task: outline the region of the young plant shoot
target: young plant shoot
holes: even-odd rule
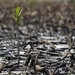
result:
[[[16,11],[13,11],[15,21],[17,25],[19,24],[21,19],[22,13],[22,9],[19,7],[18,7],[14,10]]]
[[[18,25],[19,25],[21,19],[22,13],[22,9],[19,7],[17,7],[13,12],[15,21],[16,23],[16,28],[17,26]],[[18,58],[18,67],[19,65],[19,60],[20,62],[19,55],[19,32],[17,36],[18,36],[17,42],[17,46]]]

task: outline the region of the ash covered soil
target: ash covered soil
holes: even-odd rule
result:
[[[51,3],[45,2],[41,3],[29,4],[20,3],[10,4],[9,3],[5,5],[5,4],[2,3],[0,6],[0,74],[3,75],[41,75],[74,75],[75,73],[75,40],[74,42],[75,36],[75,4],[74,2],[70,2],[66,4],[62,2],[58,3],[54,2]],[[19,6],[23,9],[22,16],[20,23],[18,26],[16,26],[13,15],[12,10],[13,8],[13,10],[18,6]],[[20,59],[19,66],[18,67],[18,48],[19,50],[19,61]],[[18,40],[19,38],[19,42]]]

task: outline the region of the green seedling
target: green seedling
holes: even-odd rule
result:
[[[15,21],[17,25],[19,24],[21,19],[22,13],[22,9],[19,7],[18,7],[14,10],[16,11],[13,11]]]
[[[21,18],[22,14],[22,9],[19,7],[17,7],[13,12],[15,21],[17,26],[18,24],[19,26]],[[18,33],[17,46],[18,58],[18,67],[19,65],[20,60],[19,57],[19,33]]]

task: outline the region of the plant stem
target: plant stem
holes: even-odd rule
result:
[[[11,68],[9,68],[8,71],[8,75],[11,75]]]
[[[19,68],[20,59],[19,58],[20,57],[19,52],[19,34],[17,30],[17,49],[18,57],[17,63]],[[16,27],[15,29],[17,29],[17,24]]]
[[[19,32],[18,35],[17,42],[17,46],[18,58],[18,68],[19,66],[20,61],[19,56],[20,56],[19,53]]]

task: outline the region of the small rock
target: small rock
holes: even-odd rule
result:
[[[70,54],[74,54],[75,52],[74,48],[73,50],[72,48],[70,51]]]

